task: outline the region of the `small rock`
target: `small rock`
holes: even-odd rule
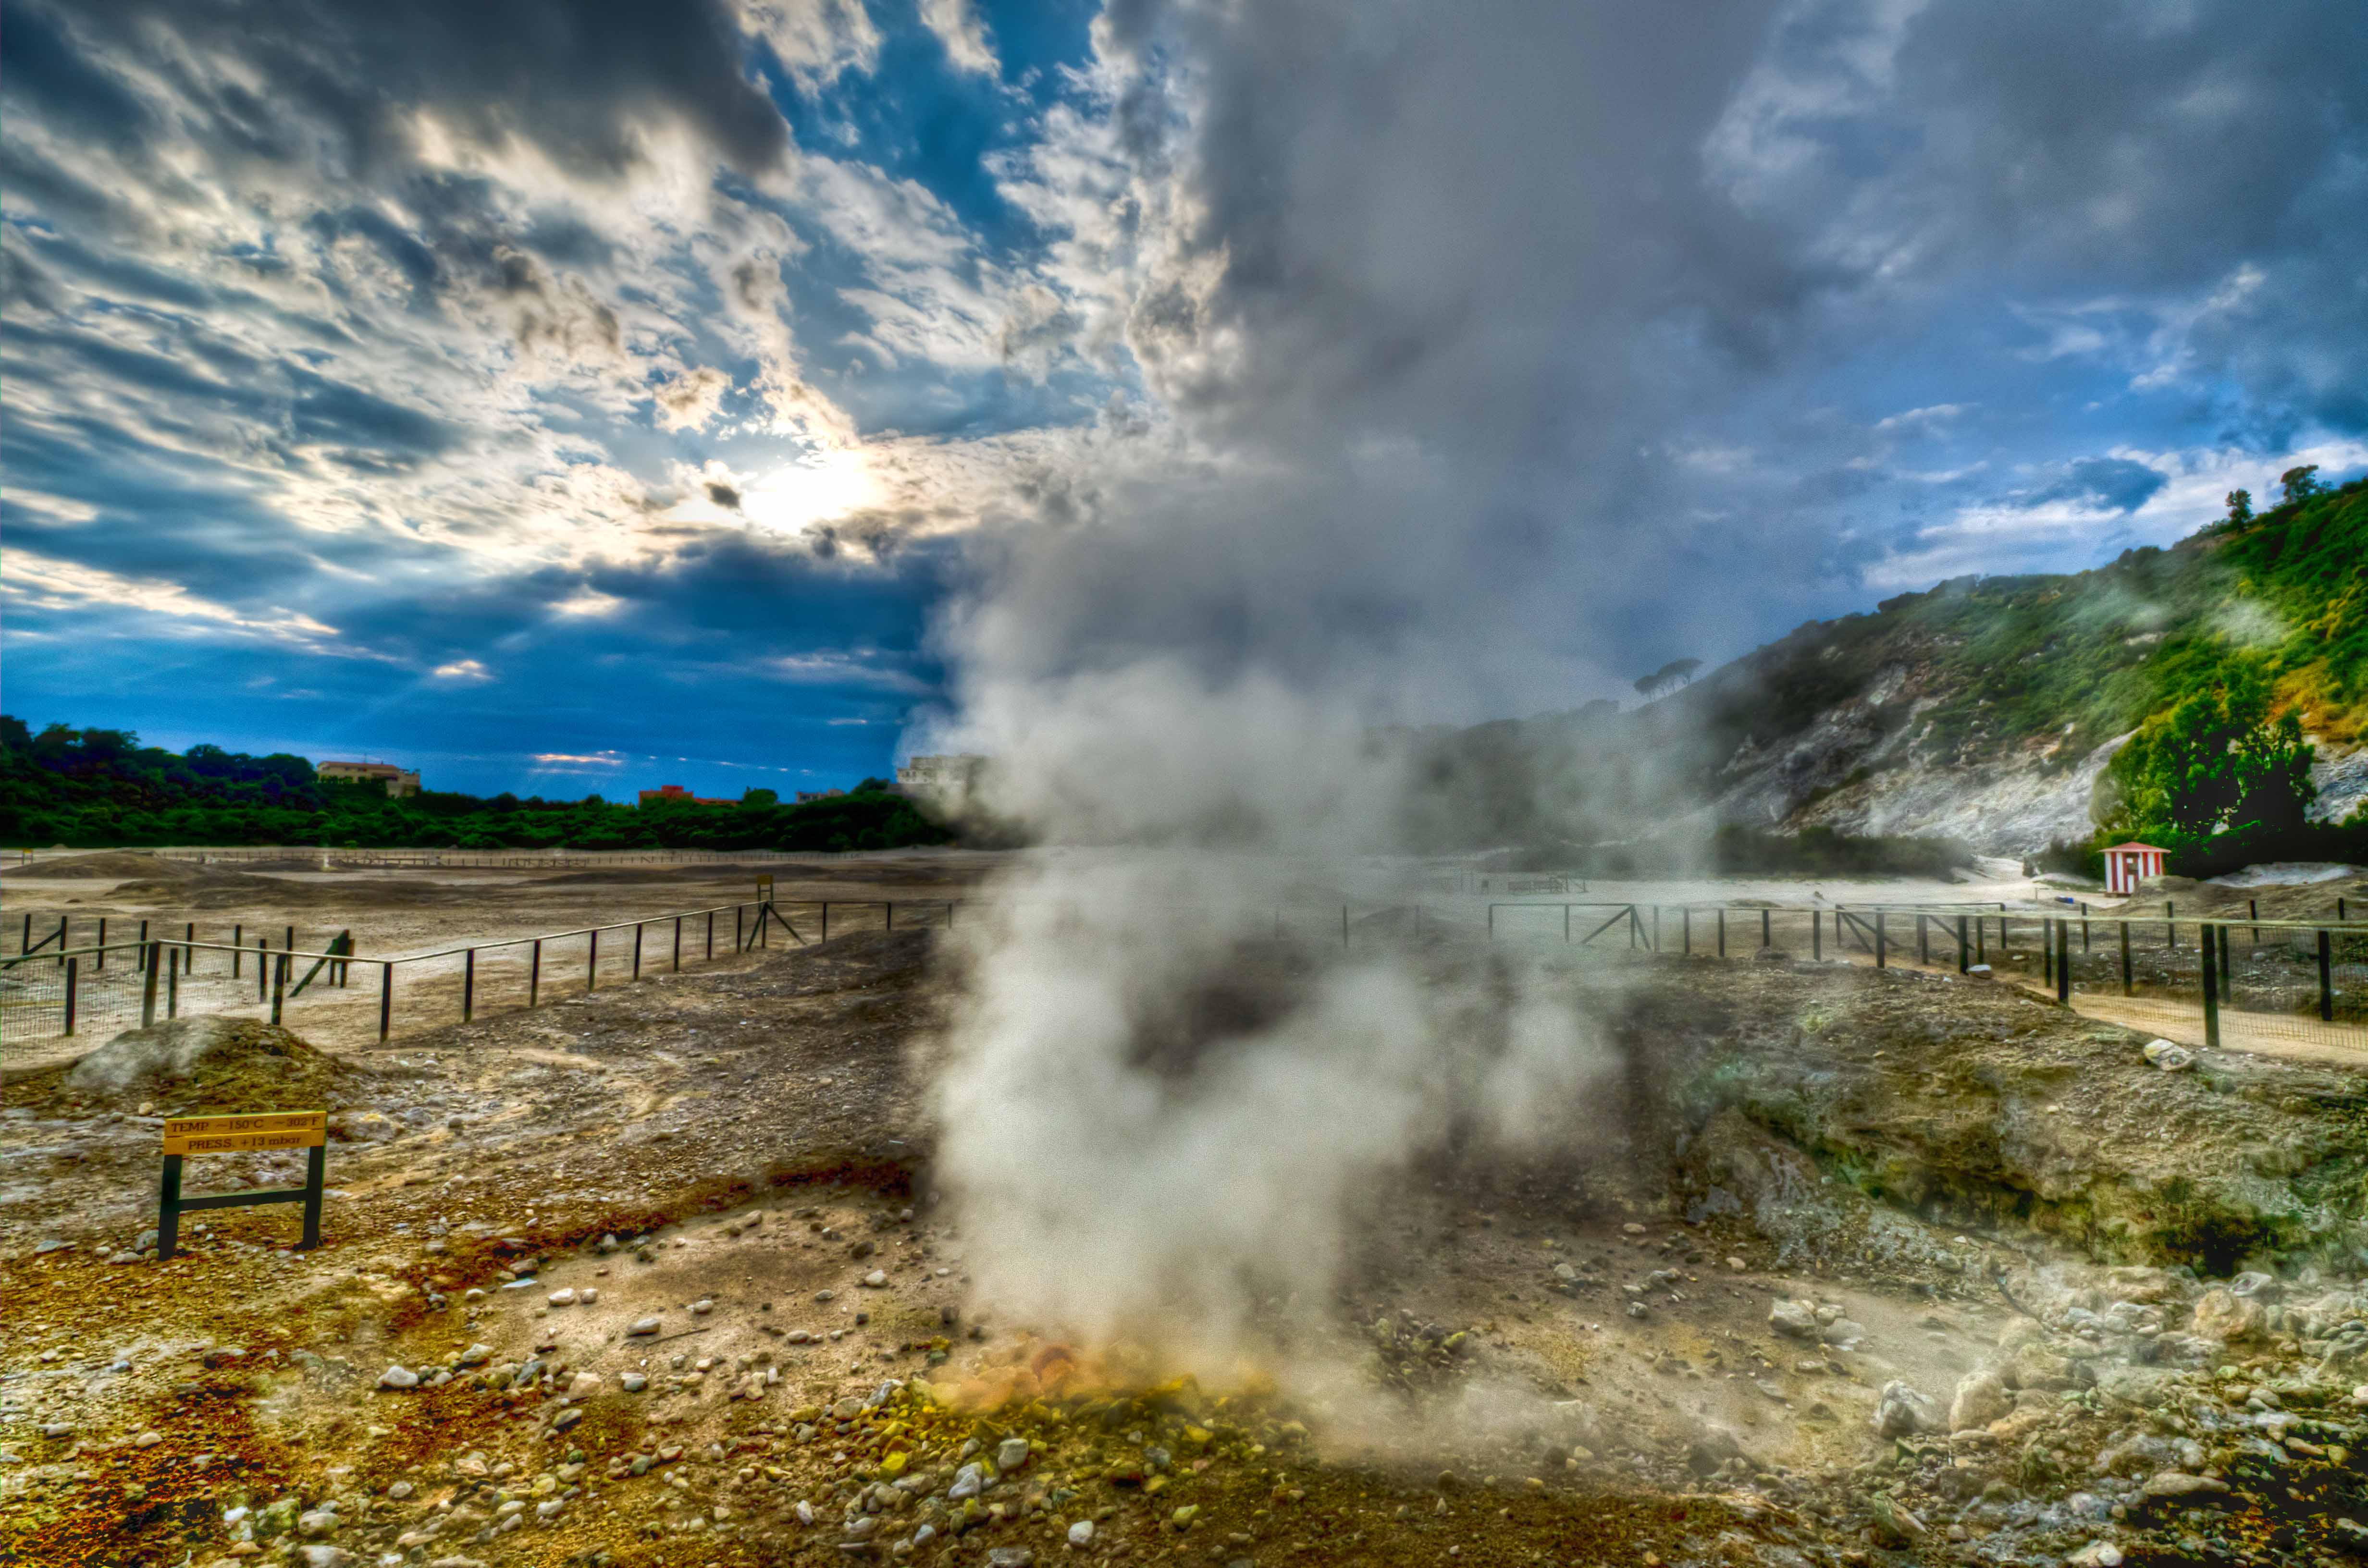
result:
[[[1067,1540],[1070,1547],[1082,1549],[1090,1545],[1094,1540],[1096,1528],[1094,1521],[1090,1519],[1081,1519],[1071,1525],[1067,1532]]]
[[[316,1510],[301,1514],[296,1522],[297,1534],[310,1540],[318,1540],[335,1532],[340,1522],[333,1510]]]
[[[961,1467],[949,1489],[948,1499],[958,1502],[977,1495],[982,1489],[984,1474],[981,1465],[972,1461]]]
[[[572,1401],[579,1401],[594,1397],[601,1392],[603,1381],[600,1375],[588,1371],[577,1371],[569,1383],[566,1397]]]
[[[998,1471],[1008,1473],[1016,1471],[1027,1463],[1031,1447],[1027,1438],[1013,1437],[1003,1440],[997,1447],[995,1460]]]
[[[481,1343],[472,1343],[457,1359],[456,1365],[463,1369],[481,1367],[489,1361],[494,1352],[491,1346]]]
[[[619,1384],[625,1393],[639,1393],[644,1392],[648,1386],[648,1379],[645,1374],[636,1371],[621,1374]]]
[[[987,1554],[988,1568],[1030,1568],[1033,1561],[1033,1551],[1023,1547],[998,1547],[990,1549]]]
[[[389,1498],[397,1501],[406,1500],[415,1494],[416,1488],[410,1481],[397,1481],[387,1488],[386,1494]]]
[[[1882,1389],[1872,1422],[1878,1434],[1887,1438],[1939,1430],[1943,1416],[1937,1402],[1903,1381],[1892,1381]]]
[[[577,1299],[580,1303],[588,1305],[596,1302],[599,1297],[598,1288],[586,1286],[577,1290]]]
[[[2145,1046],[2142,1052],[2146,1060],[2166,1073],[2187,1070],[2193,1066],[2196,1058],[2192,1051],[2168,1040],[2157,1039]]]
[[[816,1514],[810,1501],[801,1498],[794,1506],[794,1514],[801,1525],[811,1526],[815,1522]]]
[[[2150,1477],[2141,1488],[2141,1496],[2149,1499],[2177,1499],[2227,1491],[2226,1483],[2217,1479],[2174,1471],[2162,1471]]]
[[[2122,1550],[2112,1541],[2102,1540],[2091,1542],[2066,1559],[2066,1568],[2119,1568],[2124,1560]]]
[[[1739,1256],[1730,1256],[1725,1260],[1731,1271],[1739,1272],[1744,1271],[1748,1267],[1746,1260]]]
[[[1632,1301],[1627,1303],[1625,1309],[1626,1314],[1633,1319],[1645,1319],[1650,1315],[1650,1307],[1643,1301]]]
[[[1769,1322],[1774,1332],[1787,1336],[1814,1341],[1820,1339],[1823,1325],[1818,1323],[1814,1303],[1793,1299],[1778,1299],[1770,1307]]]
[[[702,1299],[691,1303],[689,1310],[695,1315],[707,1315],[712,1312],[715,1303],[710,1299]]]
[[[632,1323],[626,1331],[629,1335],[643,1336],[656,1335],[662,1326],[662,1320],[655,1315],[639,1319]]]
[[[861,1282],[865,1287],[876,1289],[885,1287],[889,1278],[883,1270],[874,1269],[864,1276]]]
[[[2348,1517],[2339,1517],[2330,1525],[2328,1533],[2331,1542],[2340,1549],[2355,1556],[2368,1557],[2368,1526]]]
[[[381,1373],[377,1385],[381,1390],[410,1390],[417,1387],[420,1381],[419,1375],[408,1369],[398,1364],[388,1368]]]
[[[1920,1517],[1885,1494],[1876,1494],[1870,1500],[1871,1520],[1878,1539],[1885,1545],[1898,1547],[1911,1544],[1927,1533],[1927,1528]]]
[[[555,1308],[563,1308],[575,1304],[577,1299],[576,1291],[571,1288],[563,1288],[549,1294],[547,1298],[548,1304]]]

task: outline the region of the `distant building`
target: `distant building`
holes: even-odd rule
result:
[[[669,784],[655,790],[645,790],[639,791],[639,804],[644,807],[656,803],[684,803],[706,806],[735,806],[740,803],[734,800],[696,797],[678,785]]]
[[[896,781],[899,790],[909,795],[924,794],[946,797],[961,796],[975,786],[978,775],[988,760],[983,756],[963,754],[945,756],[916,756],[896,770]]]
[[[2167,849],[2133,841],[2106,848],[2103,852],[2108,893],[2122,895],[2136,893],[2141,880],[2164,874]]]
[[[817,791],[795,791],[795,803],[802,804],[811,803],[828,799],[844,797],[847,791],[841,789],[830,789]]]
[[[354,761],[325,761],[315,765],[316,777],[322,780],[343,782],[382,782],[388,796],[397,798],[416,795],[420,790],[420,775],[415,770],[405,770],[393,765]]]

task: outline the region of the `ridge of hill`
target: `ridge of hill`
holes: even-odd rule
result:
[[[1791,833],[1819,826],[1853,834],[1946,835],[1992,854],[2026,856],[2092,833],[2091,791],[2113,752],[2148,717],[2246,674],[2267,682],[2275,713],[2294,712],[2317,750],[2316,820],[2344,820],[2368,798],[2368,481],[2354,481],[2241,519],[2225,519],[2169,547],[2133,548],[2107,565],[2071,574],[1963,577],[1882,601],[1873,611],[1808,623],[1671,694],[1623,713],[1611,703],[1427,737],[1419,743],[1434,790],[1419,835],[1441,843],[1465,824],[1480,830],[1465,842],[1587,844],[1725,824]]]

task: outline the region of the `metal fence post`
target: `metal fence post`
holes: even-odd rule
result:
[[[1987,915],[1976,915],[1974,918],[1975,957],[1976,964],[1987,966],[1986,943]]]
[[[1966,916],[1961,915],[1956,918],[1958,973],[1968,973],[1971,962]]]
[[[2134,986],[2130,935],[2130,922],[2122,919],[2119,923],[2119,935],[2121,975],[2124,996],[2134,995]]]
[[[63,960],[65,973],[63,1006],[63,1035],[73,1037],[76,1029],[77,998],[79,965],[78,957],[68,957]]]
[[[176,949],[168,958],[167,975],[166,1017],[170,1019],[177,1017],[177,994],[183,967],[182,953]]]
[[[2059,918],[2056,923],[2055,960],[2056,994],[2059,1002],[2068,1004],[2070,994],[2069,929],[2068,923]]]
[[[286,984],[293,955],[283,951],[273,967],[273,981],[270,996],[271,1009],[270,1021],[275,1026],[281,1024]]]
[[[1886,968],[1885,912],[1879,908],[1875,912],[1875,964],[1878,969]]]
[[[2055,947],[2054,933],[2055,922],[2052,917],[2045,917],[2042,921],[2043,982],[2052,984],[2055,977]]]
[[[746,938],[744,927],[744,906],[734,904],[734,949],[735,954],[746,950]]]
[[[2258,922],[2258,898],[2248,898],[2248,915],[2254,923],[2251,927],[2250,939],[2252,945],[2258,946],[2260,939]]]
[[[596,926],[587,933],[587,993],[597,989],[598,941],[599,931]]]
[[[154,955],[150,949],[149,943],[150,920],[142,919],[140,923],[139,946],[136,950],[135,964],[144,970]]]
[[[712,909],[706,912],[705,959],[712,960],[715,922],[714,913]]]
[[[2090,950],[2090,925],[2088,906],[2083,900],[2079,905],[2081,916],[2080,928],[2082,938],[2082,949],[2084,953]]]
[[[1721,958],[1725,957],[1726,949],[1725,918],[1725,909],[1722,905],[1715,913],[1716,924],[1716,942],[1717,955]]]
[[[1919,912],[1916,916],[1916,926],[1918,948],[1918,961],[1919,965],[1929,965],[1929,941],[1926,915]]]
[[[190,973],[194,972],[195,949],[194,945],[194,921],[187,923],[185,932],[185,940],[189,945],[185,948],[181,968]]]
[[[674,926],[672,949],[672,971],[678,972],[681,965],[682,918],[679,915],[674,918]]]
[[[1772,933],[1771,912],[1766,908],[1762,909],[1762,919],[1761,948],[1772,947]]]
[[[637,922],[634,926],[634,936],[632,969],[632,978],[638,980],[641,971],[644,927],[643,923]]]
[[[2230,962],[2231,927],[2224,923],[2217,929],[2215,947],[2221,988],[2224,997],[2233,1002],[2233,986],[2231,983]]]
[[[541,938],[535,938],[530,947],[529,992],[529,1005],[530,1009],[536,1006],[539,993],[539,980],[542,945]]]
[[[2322,1021],[2332,1021],[2331,960],[2329,933],[2323,929],[2317,932],[2317,955],[2319,997],[2319,1017]]]
[[[160,967],[159,951],[143,947],[135,960],[145,971],[142,1005],[142,1028],[147,1028],[154,1024]]]
[[[97,950],[94,956],[94,969],[105,969],[107,917],[101,916],[97,921]]]
[[[59,924],[58,939],[61,956],[69,945],[70,916],[61,915]],[[58,961],[62,964],[68,961],[62,955]]]
[[[2203,998],[2207,1045],[2215,1049],[2220,1045],[2219,1007],[2220,1001],[2214,956],[2215,935],[2214,927],[2207,922],[2199,925],[2203,990]]]
[[[1812,908],[1811,916],[1813,945],[1813,961],[1822,961],[1822,939],[1823,915]]]
[[[393,964],[392,960],[381,960],[381,991],[380,1002],[379,1038],[381,1043],[384,1043],[390,1036],[393,982]]]
[[[169,1261],[177,1250],[177,1235],[180,1213],[179,1201],[182,1181],[183,1156],[167,1154],[164,1157],[160,1187],[158,1237],[156,1255],[158,1261]]]
[[[1680,912],[1681,925],[1681,955],[1691,957],[1691,906],[1681,906]]]
[[[463,1008],[463,1023],[472,1020],[474,975],[476,964],[476,949],[472,948],[466,950],[464,958]]]
[[[270,963],[268,937],[258,937],[258,1003],[268,997]]]
[[[233,955],[233,964],[232,972],[233,978],[239,978],[242,972],[243,952],[243,924],[233,924],[233,939],[231,945]]]
[[[2166,901],[2166,947],[2176,949],[2175,903],[2171,901]]]

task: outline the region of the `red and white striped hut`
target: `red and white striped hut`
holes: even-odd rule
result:
[[[2107,889],[2110,894],[2125,895],[2136,893],[2141,879],[2163,874],[2167,849],[2134,841],[2106,848],[2103,852]]]

